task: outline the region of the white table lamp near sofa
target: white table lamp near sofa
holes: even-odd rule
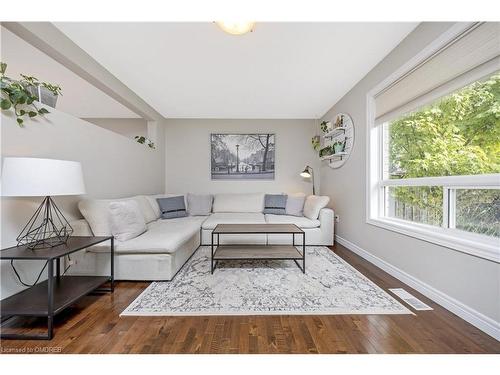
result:
[[[51,197],[56,196],[85,194],[85,187],[83,179],[82,168],[80,162],[61,160],[19,157],[4,157],[2,173],[2,197],[45,197],[42,202],[21,232],[17,238],[18,246],[25,245],[31,249],[39,249],[53,247],[65,243],[73,231],[71,226]]]

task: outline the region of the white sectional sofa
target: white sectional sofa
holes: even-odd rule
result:
[[[146,222],[147,230],[137,237],[124,241],[115,240],[115,280],[171,280],[200,245],[210,245],[212,231],[217,224],[242,223],[254,224],[279,223],[293,223],[305,231],[306,245],[332,245],[334,236],[334,211],[328,208],[322,208],[317,219],[313,220],[306,217],[284,215],[264,214],[264,194],[216,194],[213,201],[212,212],[207,216],[190,216],[172,219],[160,219],[161,212],[155,199],[169,195],[139,196],[113,200],[84,200],[79,203],[79,209],[85,218],[71,223],[75,235],[111,235],[108,207],[110,203],[123,200],[132,200],[136,201]],[[109,244],[102,244],[78,253],[72,260],[71,274],[109,274],[110,263]],[[290,236],[257,234],[245,236],[225,235],[220,237],[221,244],[230,243],[282,244],[291,242]],[[301,244],[301,236],[296,236],[296,244]]]

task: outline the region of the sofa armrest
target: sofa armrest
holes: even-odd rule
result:
[[[334,211],[329,208],[324,208],[320,210],[319,216],[321,235],[321,244],[324,245],[329,246],[333,245],[334,241]]]
[[[75,220],[70,222],[70,224],[73,229],[73,235],[76,236],[93,236],[92,230],[91,229],[88,223],[85,219],[81,219],[79,220]]]
[[[320,225],[323,226],[324,224],[327,225],[333,225],[334,221],[334,212],[332,209],[328,208],[324,208],[320,210],[319,217]]]

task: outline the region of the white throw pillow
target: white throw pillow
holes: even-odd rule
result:
[[[327,196],[318,196],[312,195],[307,197],[304,206],[303,212],[304,216],[312,220],[318,219],[319,215],[321,209],[326,207],[329,202],[330,198]]]
[[[249,194],[219,194],[215,195],[212,210],[214,213],[221,212],[243,212],[262,213],[264,208],[264,194],[260,193],[251,193]]]
[[[147,224],[148,223],[149,223],[156,220],[157,219],[155,210],[154,210],[146,196],[142,195],[138,195],[131,198],[131,199],[135,200],[138,204],[141,212]]]
[[[109,220],[109,205],[111,202],[134,201],[138,204],[139,208],[144,219],[148,223],[157,219],[155,211],[148,202],[145,196],[136,196],[135,197],[119,199],[86,199],[79,201],[78,206],[79,210],[90,226],[94,235],[97,236],[107,236],[111,235],[111,230]]]
[[[111,231],[109,223],[109,206],[110,200],[85,199],[78,202],[78,207],[81,213],[85,219],[88,223],[92,231],[95,236],[107,236],[111,235]]]
[[[125,241],[136,237],[143,233],[147,230],[146,223],[138,203],[134,200],[123,201],[113,202],[109,204],[109,217],[112,235],[119,241]]]
[[[306,197],[304,193],[291,193],[293,194],[288,194],[285,211],[287,216],[288,215],[302,217],[303,213],[304,205]]]
[[[187,209],[190,216],[207,216],[211,214],[212,208],[213,196],[211,195],[192,194],[188,193],[186,198],[187,202]]]

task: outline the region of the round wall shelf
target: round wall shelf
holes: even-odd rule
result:
[[[320,160],[327,162],[330,167],[334,169],[339,168],[345,164],[351,153],[354,143],[354,128],[352,119],[347,113],[338,113],[327,125],[327,131],[322,133],[321,137],[320,156]]]

